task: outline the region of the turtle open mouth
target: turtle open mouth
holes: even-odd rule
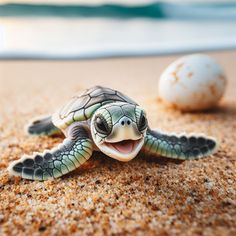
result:
[[[142,139],[137,139],[139,140],[125,140],[117,142],[111,143],[106,142],[106,144],[108,147],[113,149],[119,152],[119,153],[126,154],[132,153],[137,147],[140,144],[141,140]]]

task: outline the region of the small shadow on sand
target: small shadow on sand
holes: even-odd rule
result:
[[[141,159],[139,160],[145,161],[149,163],[156,163],[160,165],[166,165],[170,163],[175,164],[180,164],[184,162],[184,160],[181,160],[169,158],[161,156],[155,156],[143,153],[141,153],[135,158],[137,159]]]
[[[92,156],[87,162],[77,169],[61,177],[61,178],[65,178],[68,176],[76,177],[75,176],[90,172],[100,168],[103,166],[105,166],[111,170],[111,172],[113,168],[117,168],[114,166],[126,164],[112,158],[111,158],[100,152],[95,152]],[[142,162],[146,162],[156,164],[163,166],[170,164],[174,164],[178,165],[184,162],[183,160],[172,159],[164,157],[158,157],[146,154],[142,152],[136,156],[134,159],[128,162],[128,164],[132,165],[132,162],[137,162],[135,161]]]
[[[236,114],[236,108],[235,104],[229,103],[223,103],[225,104],[220,104],[217,106],[213,108],[204,111],[200,111],[184,112],[184,111],[181,113],[186,114],[191,114],[208,115],[221,115],[225,116],[226,115],[235,116]]]

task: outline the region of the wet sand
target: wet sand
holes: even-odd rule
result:
[[[67,62],[59,61],[0,61],[0,194],[0,235],[160,235],[226,235],[230,236],[236,234],[236,128],[236,73],[235,69],[236,53],[210,53],[221,62],[226,71],[228,79],[228,88],[224,98],[216,109],[203,113],[183,113],[165,108],[157,98],[157,84],[161,72],[175,57],[128,59],[116,59],[96,61],[71,61]],[[24,153],[28,154],[50,148],[61,142],[63,138],[29,137],[24,132],[24,125],[35,116],[51,113],[79,91],[98,84],[120,90],[137,101],[147,111],[150,125],[171,132],[204,132],[219,139],[220,145],[218,152],[208,158],[197,161],[175,161],[163,158],[157,158],[141,154],[135,159],[127,163],[122,163],[111,159],[102,154],[97,153],[80,168],[58,179],[42,182],[35,182],[9,176],[6,170],[8,163],[21,157]]]

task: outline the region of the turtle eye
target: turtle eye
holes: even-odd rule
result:
[[[97,131],[98,132],[102,134],[108,135],[110,132],[110,130],[108,126],[106,121],[101,116],[100,118],[99,116],[95,118],[95,120],[94,124],[95,128]]]
[[[147,127],[147,120],[144,114],[142,112],[139,120],[139,122],[138,127],[139,131],[144,131]]]

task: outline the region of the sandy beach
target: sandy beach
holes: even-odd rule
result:
[[[236,52],[209,53],[218,60],[225,69],[228,80],[228,87],[225,95],[218,107],[211,111],[192,113],[182,113],[178,111],[165,108],[158,99],[157,89],[159,76],[169,63],[178,57],[160,57],[78,61],[0,61],[0,202],[0,235],[162,235],[198,235],[231,236],[236,235],[236,92]],[[24,154],[30,154],[34,151],[42,151],[53,147],[62,141],[61,137],[52,138],[44,137],[29,137],[24,132],[25,125],[34,117],[45,114],[50,114],[62,105],[72,96],[93,85],[104,85],[121,91],[138,102],[147,112],[150,126],[170,132],[202,132],[217,138],[220,144],[218,152],[208,158],[196,161],[175,161],[161,157],[157,158],[141,154],[133,160],[127,163],[122,163],[97,153],[80,168],[58,179],[41,182],[36,182],[9,176],[6,168],[11,161],[18,159]]]

